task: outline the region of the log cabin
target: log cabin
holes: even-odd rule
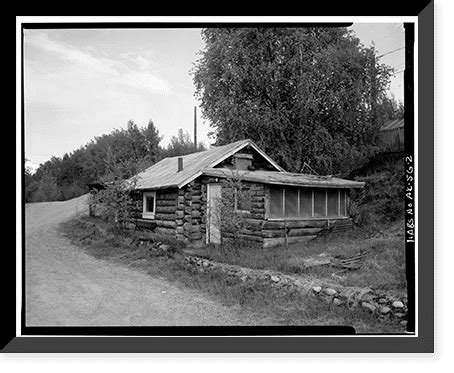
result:
[[[287,172],[281,167],[251,140],[247,139],[179,157],[165,158],[134,177],[135,183],[133,195],[138,199],[140,208],[134,224],[145,229],[149,227],[160,233],[170,235],[191,245],[218,244],[233,232],[223,232],[217,216],[219,205],[226,187],[226,182],[230,177],[241,181],[242,192],[248,197],[235,202],[235,213],[240,214],[244,223],[239,232],[235,232],[237,237],[253,241],[266,248],[292,243],[307,241],[328,230],[345,230],[352,227],[352,221],[349,215],[349,191],[353,188],[362,188],[365,183],[326,176]]]

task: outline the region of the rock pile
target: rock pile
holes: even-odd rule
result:
[[[324,283],[318,280],[297,276],[288,275],[268,270],[259,270],[221,263],[194,256],[186,256],[183,263],[188,267],[199,272],[214,271],[222,272],[228,276],[235,277],[244,282],[257,282],[264,283],[285,293],[297,292],[302,294],[314,296],[326,302],[332,303],[337,306],[344,306],[350,309],[356,309],[360,307],[366,310],[381,319],[388,318],[393,318],[405,326],[408,311],[407,306],[407,299],[403,297],[398,297],[392,293],[373,290],[369,288],[347,287],[335,284],[330,284]]]

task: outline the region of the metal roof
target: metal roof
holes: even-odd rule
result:
[[[244,181],[257,182],[267,184],[286,185],[306,187],[346,188],[360,188],[364,187],[365,183],[361,182],[342,179],[329,176],[321,176],[306,174],[285,172],[267,171],[255,171],[235,170],[224,168],[208,168],[202,171],[204,175],[223,178],[228,177],[238,178]]]
[[[255,143],[248,139],[221,146],[212,148],[206,151],[194,153],[182,156],[166,158],[155,164],[144,171],[136,175],[137,179],[135,189],[157,189],[173,187],[182,187],[202,174],[202,170],[213,167],[245,147],[249,145],[251,146],[266,159],[279,171],[284,171],[281,167],[260,149]],[[183,170],[178,173],[178,158],[183,158]]]
[[[404,119],[399,119],[395,120],[392,120],[385,123],[380,129],[380,131],[385,131],[404,127]]]

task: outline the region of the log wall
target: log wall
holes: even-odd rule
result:
[[[293,220],[268,220],[267,212],[269,211],[269,188],[266,184],[244,182],[249,189],[251,201],[251,209],[247,212],[239,212],[244,223],[241,229],[237,232],[221,232],[222,237],[229,238],[235,236],[239,238],[259,243],[265,248],[305,241],[312,239],[321,234],[344,231],[352,228],[352,219]],[[156,205],[155,220],[149,220],[156,224],[156,232],[172,235],[177,239],[190,244],[202,245],[206,242],[207,206],[207,184],[221,181],[215,178],[203,176],[196,179],[181,189],[156,190]],[[142,194],[138,193],[138,198],[140,209],[138,215],[141,219],[142,199]]]
[[[158,233],[167,234],[167,235],[176,236],[176,213],[178,198],[178,189],[173,189],[156,190],[156,200],[155,219],[142,219],[143,203],[143,193],[136,193],[134,196],[138,203],[138,209],[135,217],[140,220],[141,224],[137,224],[144,229],[148,227]],[[146,224],[149,220],[150,224]]]
[[[156,224],[156,232],[165,234],[167,235],[176,236],[176,213],[178,193],[178,189],[173,189],[156,190],[156,206],[155,217],[154,221]]]
[[[191,244],[205,244],[206,234],[206,183],[202,182],[201,177],[187,184],[184,188],[179,190],[177,213],[177,238]]]

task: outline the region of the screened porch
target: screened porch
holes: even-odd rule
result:
[[[334,188],[319,188],[280,186],[270,186],[269,201],[267,212],[268,219],[336,219],[348,217],[349,209],[349,194],[348,189]]]

